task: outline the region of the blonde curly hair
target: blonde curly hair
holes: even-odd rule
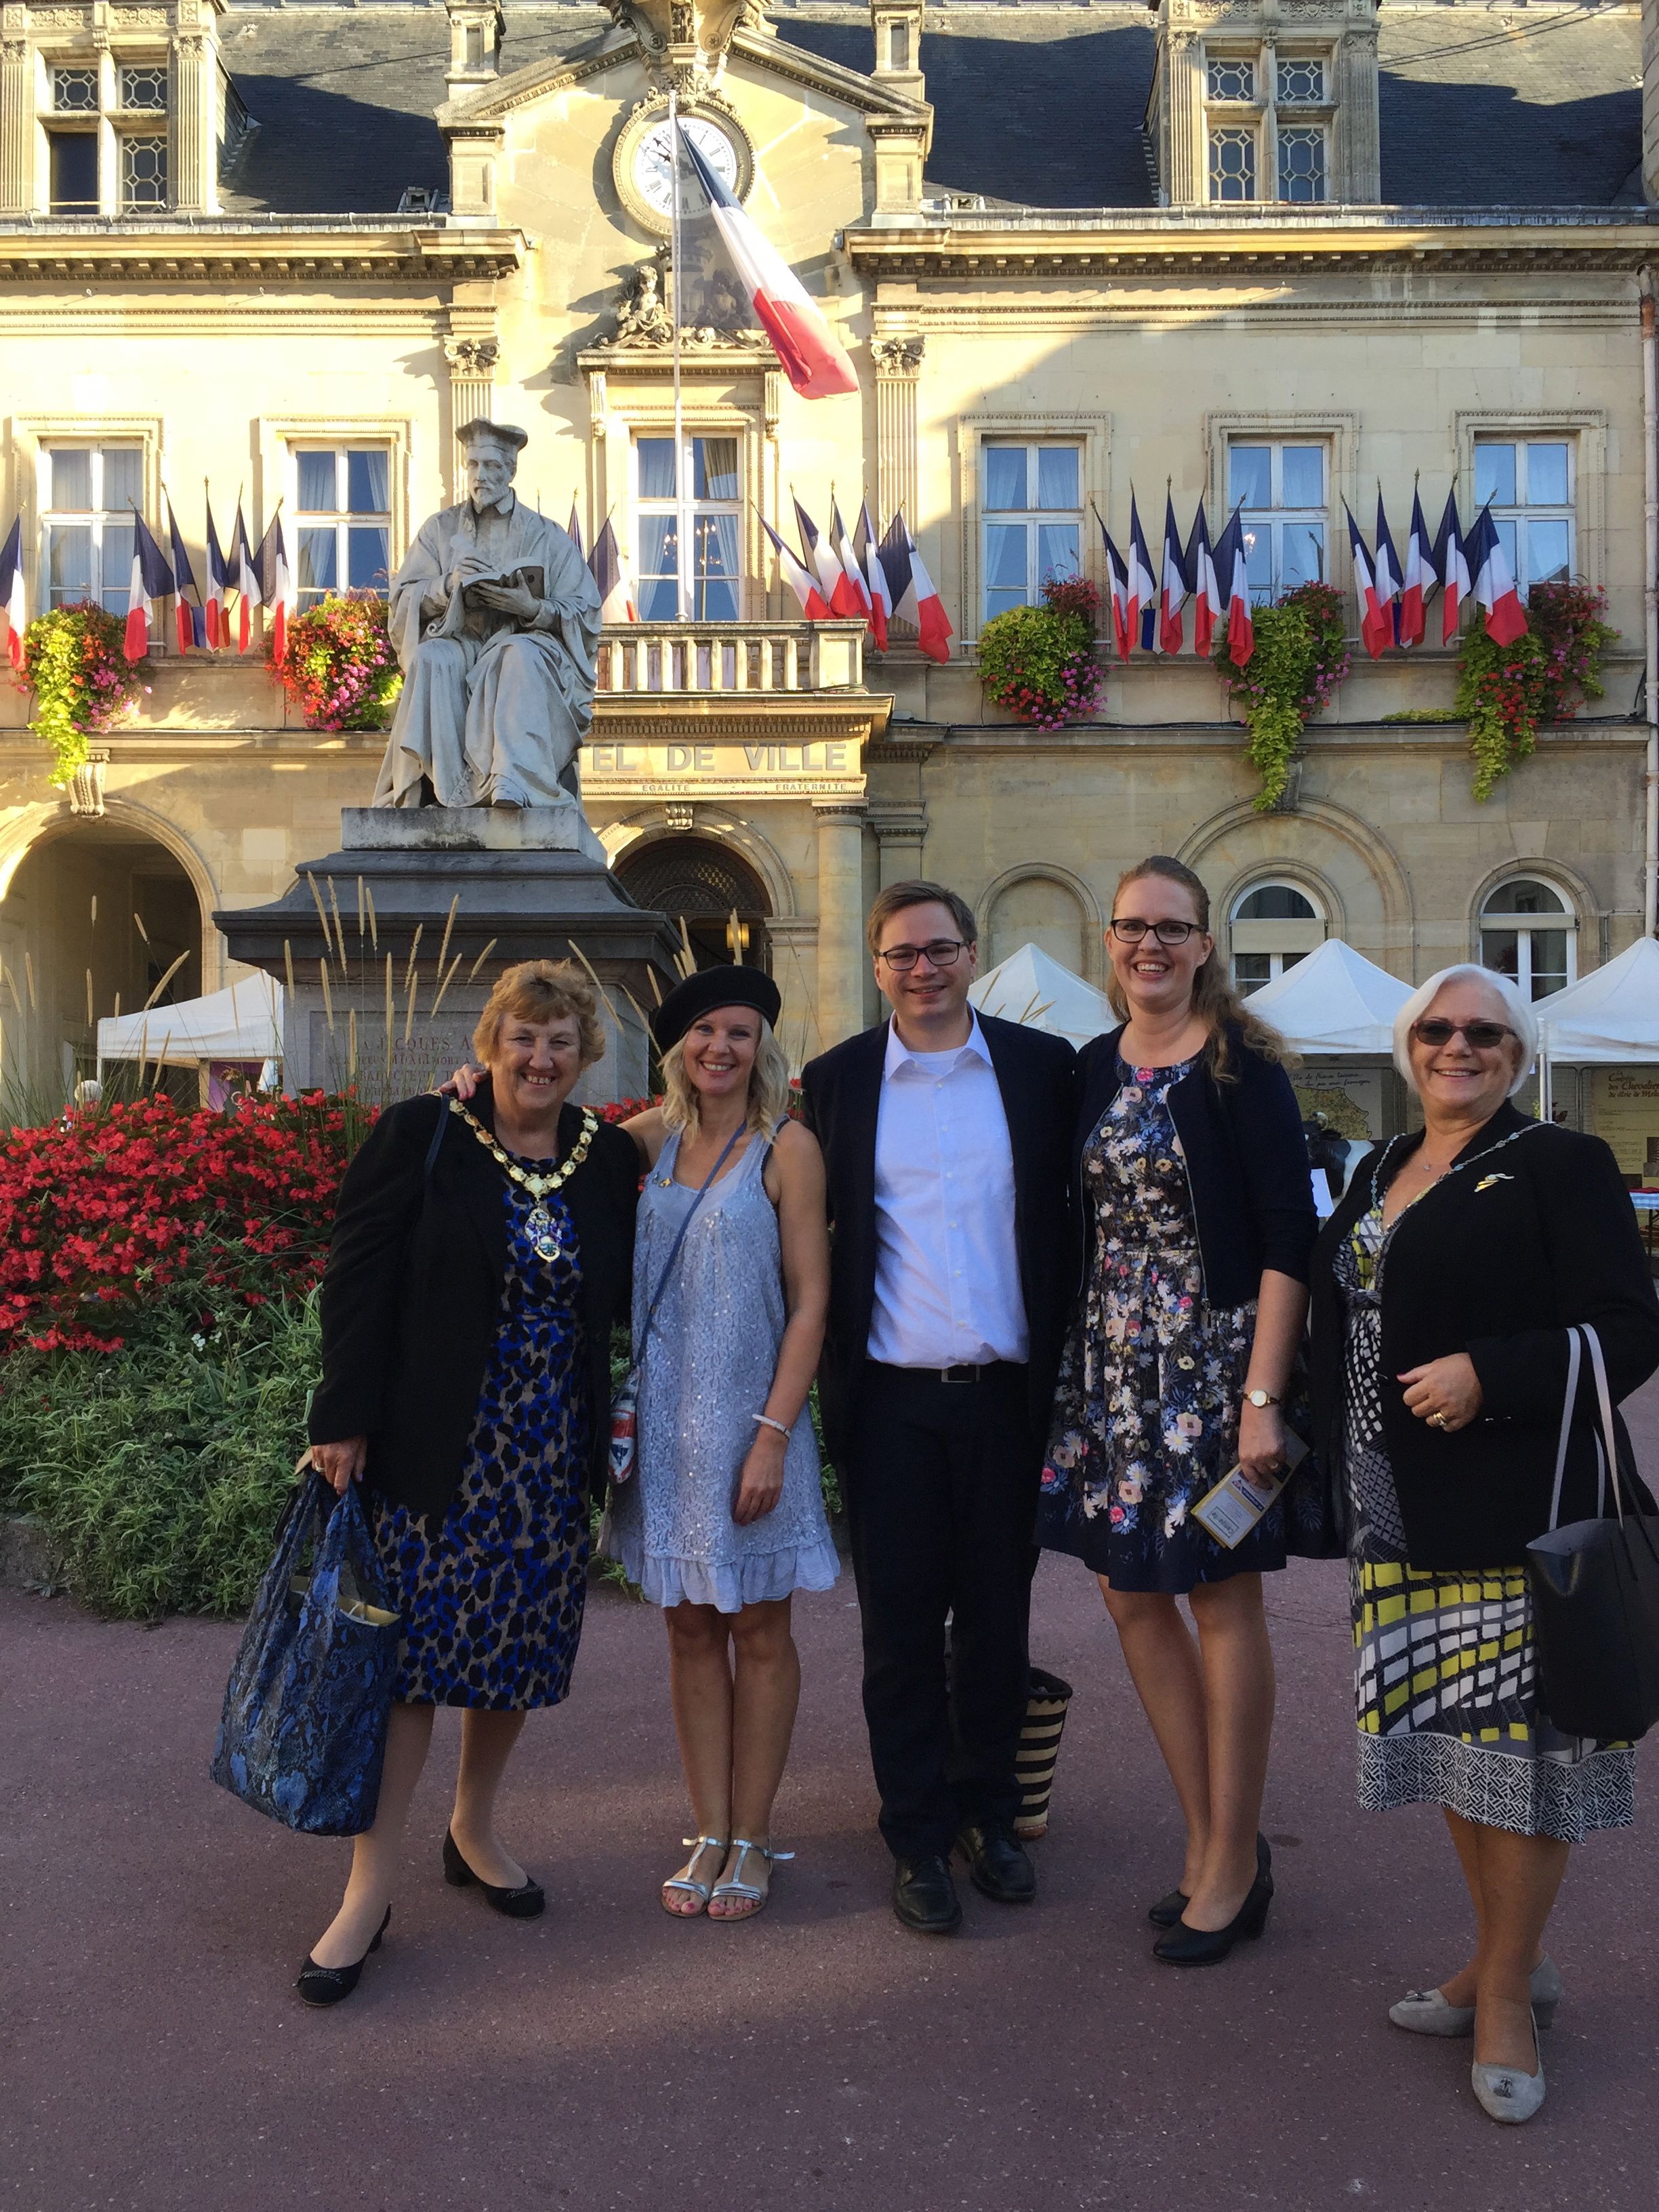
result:
[[[586,972],[574,962],[539,960],[520,963],[503,971],[483,1008],[473,1034],[472,1045],[476,1059],[488,1066],[499,1045],[501,1029],[514,1018],[539,1024],[573,1017],[579,1024],[581,1066],[590,1066],[605,1054],[606,1041],[598,993]]]

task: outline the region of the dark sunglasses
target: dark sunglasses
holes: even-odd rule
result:
[[[1492,1020],[1476,1020],[1455,1024],[1446,1018],[1423,1018],[1413,1024],[1412,1033],[1416,1041],[1431,1048],[1443,1048],[1461,1033],[1472,1050],[1488,1051],[1498,1048],[1505,1039],[1513,1037],[1517,1034],[1508,1025]]]

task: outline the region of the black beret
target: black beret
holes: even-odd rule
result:
[[[650,1029],[659,1051],[665,1053],[681,1040],[693,1024],[716,1008],[738,1005],[755,1010],[775,1028],[781,1009],[781,993],[773,980],[760,969],[738,965],[720,965],[702,970],[679,982],[650,1016]]]

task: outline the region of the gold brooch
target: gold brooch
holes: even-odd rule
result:
[[[1500,1183],[1514,1180],[1513,1176],[1504,1174],[1493,1173],[1486,1176],[1475,1185],[1475,1195]]]

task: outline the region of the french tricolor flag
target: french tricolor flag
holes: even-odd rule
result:
[[[872,611],[870,596],[858,556],[832,495],[830,541],[842,574],[838,590],[849,616],[869,622]]]
[[[881,544],[881,559],[886,575],[895,617],[912,623],[917,628],[919,649],[941,664],[949,660],[951,628],[937,591],[927,573],[901,509],[895,516]]]
[[[607,625],[638,621],[637,611],[611,516],[607,514],[587,563],[601,598],[601,623]]]
[[[27,624],[26,600],[22,557],[21,519],[18,516],[0,551],[0,645],[12,670],[21,672],[24,663],[24,634]]]
[[[1455,492],[1449,492],[1431,550],[1431,565],[1442,591],[1442,643],[1449,645],[1459,633],[1464,605],[1471,593],[1472,582],[1467,550],[1455,503]]]
[[[837,616],[848,612],[845,578],[832,544],[822,537],[812,520],[792,493],[805,565],[815,574],[826,616]]]
[[[1431,549],[1418,492],[1414,489],[1410,528],[1403,568],[1397,623],[1399,645],[1408,648],[1420,642],[1425,635],[1425,602],[1436,580]]]
[[[858,391],[857,377],[848,357],[792,270],[763,236],[680,126],[678,137],[687,163],[707,198],[709,212],[756,318],[767,334],[795,392],[806,399]]]
[[[1372,657],[1381,654],[1384,640],[1392,641],[1392,619],[1383,615],[1379,605],[1375,574],[1368,550],[1359,529],[1345,501],[1353,570],[1355,592],[1361,609],[1361,636]]]
[[[1102,519],[1097,516],[1103,542],[1109,574],[1113,630],[1120,659],[1125,661],[1130,657],[1133,627],[1138,611],[1132,599],[1128,564],[1115,546]]]
[[[1127,562],[1129,596],[1128,623],[1132,644],[1136,641],[1134,634],[1138,624],[1139,648],[1146,652],[1154,649],[1157,618],[1157,584],[1147,543],[1132,488],[1130,538]]]
[[[125,659],[131,663],[147,657],[153,625],[152,614],[155,601],[167,597],[175,588],[172,568],[144,521],[134,509],[134,551],[123,649]]]
[[[1167,654],[1179,653],[1184,643],[1183,604],[1192,586],[1185,569],[1171,498],[1166,495],[1166,516],[1158,596],[1158,650]]]
[[[172,567],[173,580],[176,632],[179,652],[202,647],[206,642],[205,617],[189,555],[169,499],[167,503]]]
[[[206,526],[207,597],[204,611],[206,641],[209,647],[216,651],[229,644],[227,610],[231,578],[228,564],[221,547],[209,500],[205,501]]]
[[[831,610],[816,576],[786,544],[774,528],[762,517],[762,526],[775,550],[783,575],[797,599],[804,618],[810,620],[829,619]]]
[[[1214,561],[1226,613],[1228,656],[1237,668],[1247,667],[1254,650],[1254,623],[1248,573],[1248,550],[1245,545],[1241,509],[1236,508],[1214,550]]]
[[[1211,652],[1217,623],[1225,619],[1226,607],[1221,592],[1204,507],[1200,499],[1185,552],[1182,564],[1194,598],[1194,650],[1198,656],[1207,658]]]
[[[275,659],[280,662],[286,653],[288,623],[291,608],[297,604],[279,517],[274,514],[256,555],[256,567],[263,604],[273,613],[272,645]]]
[[[576,501],[574,497],[567,532],[580,556],[586,557],[580,524]]]
[[[1527,617],[1488,502],[1477,519],[1468,541],[1468,557],[1472,572],[1474,600],[1486,611],[1485,627],[1489,636],[1502,646],[1513,642],[1527,629]]]
[[[1376,515],[1376,554],[1373,574],[1379,621],[1378,645],[1370,647],[1374,655],[1397,642],[1399,604],[1401,583],[1399,559],[1389,528],[1379,484]]]
[[[867,501],[862,502],[856,538],[856,548],[870,601],[870,626],[877,650],[885,652],[888,643],[888,624],[893,611],[890,592],[880,556],[878,539]]]
[[[230,556],[232,574],[231,578],[239,595],[237,650],[243,655],[248,651],[251,637],[252,609],[261,603],[259,580],[255,555],[247,534],[241,505],[239,500]]]

